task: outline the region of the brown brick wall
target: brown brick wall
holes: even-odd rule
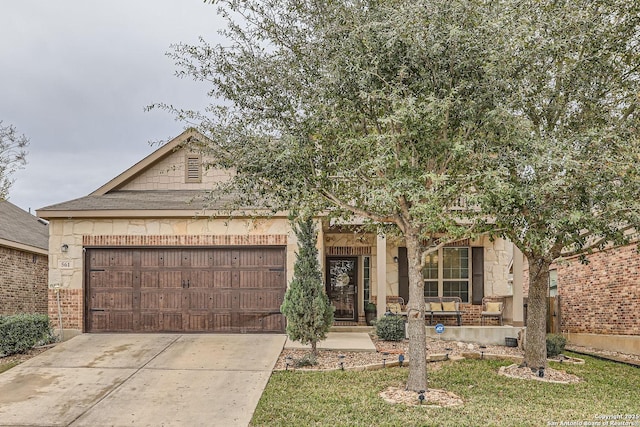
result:
[[[63,329],[72,329],[82,331],[84,330],[83,325],[84,321],[82,291],[81,289],[60,289],[60,312],[62,316],[63,324]],[[58,332],[59,327],[58,302],[56,291],[50,289],[48,293],[49,309],[49,315],[52,327]]]
[[[634,244],[625,247],[610,249],[589,256],[589,264],[581,264],[578,259],[573,259],[564,264],[556,266],[558,271],[558,292],[561,297],[562,330],[577,333],[589,333],[619,335],[640,335],[640,256]]]
[[[34,313],[47,314],[48,258],[44,255],[34,254],[5,247],[0,247],[0,315],[10,315],[20,313]]]

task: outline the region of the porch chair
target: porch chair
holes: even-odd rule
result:
[[[386,298],[386,304],[387,312],[393,313],[397,315],[406,315],[406,308],[405,303],[403,298],[399,296],[392,296],[388,295]]]
[[[503,325],[503,315],[505,302],[503,297],[493,296],[486,296],[482,300],[481,325],[484,325],[485,318],[498,318],[501,326]]]

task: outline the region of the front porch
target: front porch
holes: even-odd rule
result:
[[[365,309],[370,302],[376,305],[376,317],[381,318],[388,309],[388,298],[400,298],[406,303],[409,298],[409,280],[407,255],[402,238],[365,232],[356,226],[338,226],[324,223],[317,239],[325,276],[326,291],[335,309],[335,326],[340,327],[367,326]],[[499,239],[493,240],[482,237],[474,240],[465,239],[443,248],[430,262],[431,270],[425,273],[425,296],[457,296],[461,298],[461,327],[481,325],[482,300],[486,297],[499,297],[504,301],[503,324],[521,328],[524,324],[523,291],[523,255],[511,242]],[[439,316],[438,321],[446,326],[457,325],[455,317]],[[489,326],[500,326],[498,321],[484,317]]]

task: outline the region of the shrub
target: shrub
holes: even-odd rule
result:
[[[558,334],[548,334],[546,338],[547,357],[554,357],[560,354],[564,351],[567,339],[563,336]]]
[[[379,338],[386,341],[402,341],[405,337],[405,322],[403,316],[389,315],[385,315],[376,322],[376,333]]]
[[[37,345],[52,342],[53,335],[50,326],[48,316],[40,314],[19,314],[0,318],[0,354],[8,355],[25,352]]]
[[[305,355],[302,358],[295,360],[295,367],[297,368],[317,365],[317,359],[316,357],[313,353],[309,353]]]

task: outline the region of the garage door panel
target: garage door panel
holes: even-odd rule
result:
[[[238,264],[241,268],[262,267],[276,267],[283,266],[285,257],[284,251],[277,249],[256,248],[254,249],[250,249],[240,252],[238,258]]]
[[[121,267],[133,267],[133,250],[109,250],[109,266],[116,267],[120,266]]]
[[[217,292],[213,297],[211,302],[212,306],[212,309],[217,310],[232,310],[235,296],[235,293],[231,291],[225,292]]]
[[[281,315],[270,315],[259,312],[247,312],[243,313],[239,313],[238,325],[240,325],[240,330],[237,332],[279,332],[283,330],[284,326]]]
[[[270,288],[281,288],[284,280],[284,271],[278,270],[274,271],[266,270],[244,270],[239,272],[239,287],[244,288],[253,288],[257,289]]]
[[[161,313],[156,311],[152,312],[144,312],[144,311],[140,313],[140,330],[146,332],[156,332],[161,330]]]
[[[87,299],[88,311],[87,326],[90,331],[119,331],[172,332],[195,331],[222,332],[284,332],[284,316],[278,313],[286,289],[285,256],[284,248],[208,248],[164,249],[89,249],[87,255]]]
[[[161,330],[165,331],[174,332],[180,332],[184,330],[183,325],[183,317],[182,313],[161,313]]]
[[[189,330],[194,331],[208,331],[211,327],[211,313],[203,313],[201,314],[189,314],[188,319],[188,326]]]
[[[217,313],[213,312],[212,315],[212,329],[219,332],[234,332],[234,326],[233,315],[230,313]]]
[[[215,287],[215,283],[214,272],[209,270],[194,270],[192,269],[189,273],[189,289],[200,288],[211,288]]]
[[[167,268],[174,267],[178,267],[182,266],[182,251],[178,249],[165,249],[160,257],[161,265]]]
[[[146,311],[159,310],[161,307],[160,301],[161,293],[157,291],[141,291],[140,296],[140,311]]]
[[[109,329],[109,313],[103,312],[93,312],[91,318],[91,328],[94,330],[98,330],[100,331]]]
[[[278,291],[251,291],[249,292],[240,292],[239,304],[239,308],[243,310],[247,310],[274,311],[278,311],[282,302],[282,293]]]
[[[140,275],[141,279],[140,284],[141,289],[149,288],[156,288],[156,289],[160,287],[159,279],[159,275],[158,271],[142,271]]]
[[[111,288],[132,288],[133,286],[134,275],[132,271],[110,271],[108,279],[108,283],[103,283],[103,286]]]
[[[183,288],[183,278],[182,271],[164,271],[162,270],[158,272],[158,288]]]
[[[133,310],[133,293],[128,293],[116,292],[102,291],[92,296],[92,308],[102,310],[110,309],[113,310]]]
[[[214,296],[212,292],[196,291],[195,292],[192,288],[189,293],[189,309],[209,310],[214,308]]]
[[[212,263],[212,255],[210,250],[193,250],[189,251],[190,263],[189,265],[193,268],[202,268],[209,267]]]
[[[129,311],[127,312],[111,312],[110,317],[110,328],[115,331],[126,332],[134,330],[134,325],[133,312]]]
[[[225,249],[212,249],[208,251],[211,258],[209,267],[220,268],[231,268],[233,265],[233,261],[234,259],[232,251]]]

